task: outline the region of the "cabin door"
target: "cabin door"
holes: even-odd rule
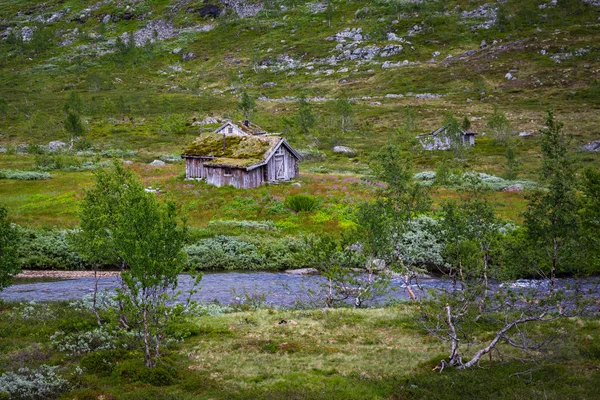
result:
[[[276,180],[285,179],[285,166],[283,150],[281,149],[282,148],[278,149],[275,155],[275,159],[276,179],[278,179]]]

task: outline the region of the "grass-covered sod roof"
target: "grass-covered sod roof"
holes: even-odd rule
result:
[[[248,167],[265,161],[269,155],[283,139],[275,136],[226,136],[225,141],[225,150],[223,147],[223,135],[212,133],[205,133],[200,136],[184,150],[183,157],[203,157],[214,158],[203,163],[206,165],[219,165],[237,167]]]

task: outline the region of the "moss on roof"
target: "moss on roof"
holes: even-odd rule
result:
[[[198,138],[184,150],[183,156],[202,157],[211,157],[212,159],[204,162],[205,165],[219,165],[237,167],[247,167],[264,161],[266,158],[282,139],[274,136],[226,136],[226,148],[223,150],[223,135],[212,133],[205,133]]]

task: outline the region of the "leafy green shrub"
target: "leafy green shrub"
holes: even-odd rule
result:
[[[80,366],[88,372],[106,376],[111,374],[118,360],[122,359],[124,354],[123,350],[98,350],[85,355],[80,362]]]
[[[57,372],[58,366],[41,365],[38,369],[21,368],[16,372],[6,372],[0,376],[0,393],[7,393],[11,398],[25,400],[52,399],[56,398],[69,389],[69,382],[60,376]]]
[[[217,237],[202,240],[190,246],[186,246],[184,250],[188,255],[188,266],[192,268],[201,269],[222,269],[229,270],[240,269],[253,270],[260,269],[263,264],[263,260],[256,246],[238,238],[227,236],[215,236]]]
[[[115,366],[112,373],[112,377],[121,381],[130,383],[139,382],[150,384],[156,386],[163,386],[170,385],[174,380],[176,376],[175,371],[172,369],[161,365],[151,368],[144,365],[143,357],[135,359],[126,360],[119,363]]]
[[[50,337],[50,342],[53,348],[59,351],[65,352],[69,355],[87,353],[98,350],[113,350],[119,347],[124,348],[131,347],[132,343],[132,333],[116,329],[112,330],[102,327],[87,332],[66,334],[62,331],[58,331]]]
[[[104,150],[99,153],[101,157],[112,158],[117,158],[130,157],[135,156],[136,152],[131,150],[111,149],[107,149],[109,150]]]
[[[236,227],[250,229],[273,230],[278,230],[273,221],[251,221],[243,220],[239,221],[235,220],[213,220],[208,223],[208,227],[216,227],[220,226],[231,227]]]
[[[54,269],[71,270],[82,269],[90,266],[77,252],[75,248],[71,242],[70,237],[73,231],[65,230],[37,230],[29,228],[18,227],[19,234],[21,238],[18,251],[19,261],[22,267],[30,269]]]
[[[52,178],[52,175],[46,172],[25,171],[21,170],[4,169],[0,169],[0,179],[28,180],[46,180]]]
[[[318,205],[318,200],[314,197],[309,195],[299,194],[291,195],[286,198],[285,205],[290,209],[296,212],[305,211],[312,211],[316,209]]]
[[[186,338],[199,335],[201,331],[198,325],[192,322],[184,320],[180,320],[178,321],[173,321],[168,324],[165,331],[168,337],[178,340],[182,340]]]

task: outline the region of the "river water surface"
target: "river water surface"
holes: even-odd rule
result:
[[[276,306],[289,307],[299,302],[312,304],[318,306],[322,296],[318,294],[324,279],[319,276],[301,276],[283,273],[263,272],[220,272],[204,274],[197,293],[193,294],[192,299],[203,302],[217,301],[226,304],[249,301],[248,299],[264,299],[264,303]],[[0,292],[0,298],[6,301],[52,301],[81,299],[93,293],[95,278],[78,278],[48,282],[25,283],[11,286]],[[390,299],[407,299],[408,295],[403,279],[398,278],[390,280],[389,295],[377,299],[381,304]],[[419,280],[423,288],[451,289],[452,285],[449,280],[430,278]],[[519,280],[505,284],[516,289],[548,286],[548,280]],[[99,291],[113,291],[119,284],[118,277],[103,277],[98,280]],[[192,280],[188,275],[181,275],[179,288],[183,291],[183,296],[190,289]],[[600,278],[584,281],[583,288],[595,291]],[[572,279],[561,279],[560,286],[572,284],[579,281]],[[598,296],[597,290],[594,297]]]

